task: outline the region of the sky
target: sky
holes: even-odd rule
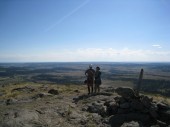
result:
[[[91,61],[100,62],[170,62],[170,0],[0,0],[0,62],[87,62]]]

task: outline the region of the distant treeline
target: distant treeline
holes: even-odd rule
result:
[[[73,84],[78,85],[83,84],[83,79],[84,77],[79,76],[81,77],[66,76],[57,76],[46,74],[39,74],[41,75],[33,76],[30,80],[34,82],[38,82],[47,81],[52,83],[61,84],[67,85],[68,84]]]
[[[39,73],[46,73],[56,72],[58,73],[63,72],[74,71],[78,69],[75,69],[63,67],[48,68],[44,69],[45,68],[40,69],[36,69],[24,67],[7,67],[9,68],[0,67],[0,77],[11,77],[15,75],[25,75]]]

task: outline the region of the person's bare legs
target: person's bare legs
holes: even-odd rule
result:
[[[93,93],[93,85],[91,85],[91,93]]]
[[[97,86],[95,84],[94,90],[95,88],[95,94],[97,91]]]
[[[90,85],[88,83],[87,87],[88,85],[88,94],[90,94]]]
[[[86,85],[88,86],[88,94],[93,93],[93,85],[90,84]]]
[[[100,86],[98,86],[98,92],[100,92]]]

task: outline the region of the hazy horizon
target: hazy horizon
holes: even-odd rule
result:
[[[109,61],[83,61],[69,62],[62,62],[64,61],[56,62],[42,62],[44,61],[40,62],[33,62],[29,61],[31,62],[0,62],[0,64],[32,64],[36,63],[35,64],[42,63],[46,64],[44,63],[67,63],[65,64],[69,63],[67,64],[72,63],[79,63],[88,64],[86,65],[91,64],[96,64],[97,63],[106,64],[104,63],[108,64],[106,63],[110,64],[113,63],[114,64],[121,63],[126,64],[124,63],[135,64],[170,64],[170,62],[165,62],[153,61],[149,62],[135,61],[129,61],[131,62],[125,61],[113,61],[115,62]]]
[[[0,63],[25,62],[93,62],[150,62],[170,62],[170,15],[169,17],[170,9],[170,1],[168,0],[122,0],[69,0],[71,1],[64,0],[60,1],[56,0],[28,0],[4,0],[0,2],[0,58]]]

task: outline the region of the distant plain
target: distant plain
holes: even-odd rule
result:
[[[10,84],[16,84],[24,82],[31,82],[45,84],[71,85],[84,85],[84,83],[83,83],[86,78],[84,73],[86,69],[88,69],[89,64],[93,64],[93,66],[94,70],[98,65],[101,69],[102,75],[101,74],[102,79],[102,83],[101,87],[132,87],[137,84],[138,79],[140,71],[143,67],[144,71],[144,74],[141,89],[141,91],[150,93],[159,94],[165,96],[170,96],[170,63],[137,63],[133,62],[129,63],[117,62],[77,62],[63,63],[61,62],[55,63],[50,62],[52,63],[0,63],[0,86],[4,86]]]

